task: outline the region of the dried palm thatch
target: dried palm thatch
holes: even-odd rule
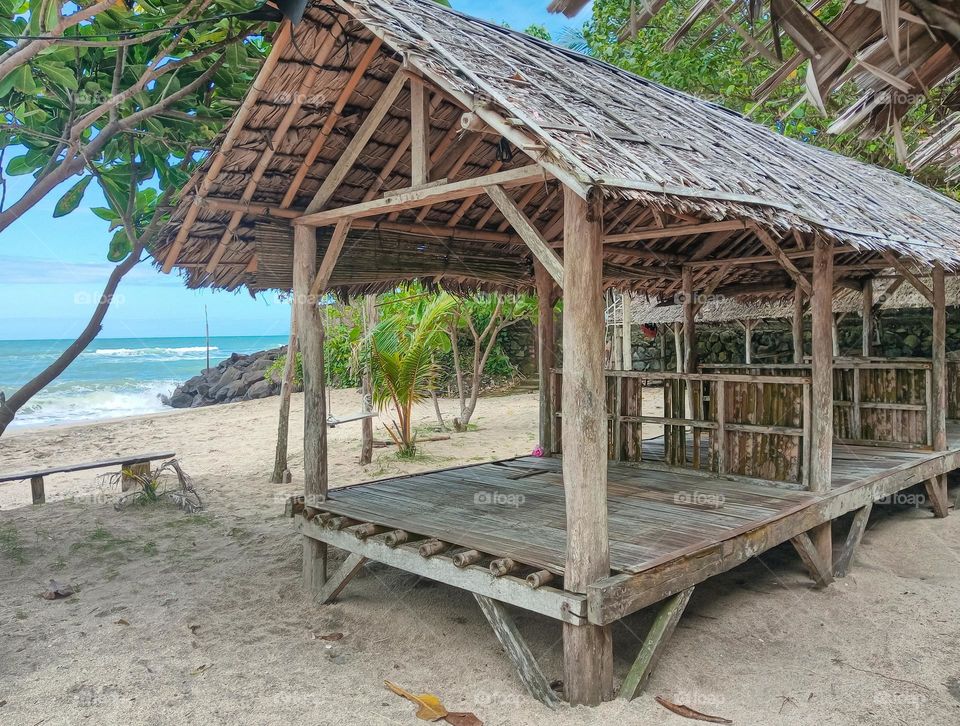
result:
[[[737,298],[715,298],[705,301],[697,315],[697,320],[706,323],[721,323],[741,321],[791,319],[794,312],[794,301],[781,298],[771,299],[759,299],[746,296]],[[901,284],[895,276],[874,279],[874,310],[887,311],[909,309],[930,309],[930,303],[910,285]],[[659,324],[682,323],[684,319],[683,305],[673,301],[661,301],[642,295],[634,295],[631,299],[631,319],[637,323]],[[843,315],[847,314],[860,315],[863,309],[863,293],[857,290],[843,289],[835,294],[833,309],[835,314]],[[960,300],[960,279],[954,277],[946,280],[946,299],[953,302]],[[622,308],[618,305],[609,307],[607,319],[608,324],[621,324]],[[926,285],[931,286],[931,278],[920,278]]]
[[[212,154],[187,186],[154,254],[160,268],[179,267],[191,287],[289,289],[292,220],[323,210],[355,220],[328,288],[345,295],[381,290],[416,277],[453,290],[530,288],[533,282],[530,251],[485,192],[483,180],[493,172],[514,180],[505,191],[556,254],[563,256],[563,184],[583,195],[601,194],[604,200],[606,285],[667,297],[680,288],[680,265],[693,264],[697,289],[749,291],[770,294],[786,291],[809,269],[815,238],[835,244],[837,274],[853,283],[897,262],[960,268],[960,205],[899,175],[781,137],[729,111],[556,46],[437,6],[428,0],[339,0],[311,6],[300,26],[281,26],[265,67]],[[422,202],[401,203],[378,215],[356,205],[375,204],[382,193],[408,202],[413,180],[411,75],[428,87],[430,182],[416,193],[463,182],[471,191]]]
[[[817,0],[699,0],[663,48],[669,52],[681,42],[707,43],[718,27],[728,28],[743,38],[747,63],[759,59],[777,67],[754,91],[754,99],[763,102],[806,63],[806,98],[826,116],[825,99],[852,81],[859,95],[855,102],[837,114],[829,130],[834,133],[858,130],[866,139],[893,133],[899,157],[915,170],[930,164],[956,166],[955,158],[916,152],[908,155],[900,124],[909,110],[926,99],[928,90],[955,79],[960,66],[960,8],[954,0],[849,0],[838,14],[834,3]],[[622,33],[622,38],[633,37],[667,6],[669,0],[648,0],[631,4],[630,18]],[[589,4],[583,0],[553,0],[548,9],[572,17]],[[793,53],[784,58],[782,36],[792,42]],[[955,154],[960,148],[956,137],[949,142]]]

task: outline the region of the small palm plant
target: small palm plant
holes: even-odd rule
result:
[[[386,428],[396,445],[400,456],[413,456],[417,449],[412,423],[413,406],[428,398],[440,370],[435,361],[435,352],[446,345],[446,326],[456,301],[449,294],[443,293],[426,303],[416,316],[398,312],[383,319],[372,332],[367,346],[373,382],[373,402],[379,410],[392,409],[395,418]]]

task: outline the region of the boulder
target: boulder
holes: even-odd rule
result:
[[[258,382],[254,383],[246,390],[245,400],[253,400],[265,398],[276,394],[274,386],[271,382],[262,378]]]

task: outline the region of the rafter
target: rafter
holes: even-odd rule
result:
[[[487,194],[520,236],[533,254],[562,290],[564,286],[564,267],[562,259],[556,254],[530,220],[508,195],[502,187],[495,185],[484,187]]]
[[[780,246],[763,228],[758,225],[753,225],[752,228],[763,245],[790,276],[803,290],[808,296],[812,296],[812,285],[805,275],[804,276]]]
[[[317,212],[325,207],[354,165],[400,93],[405,83],[407,75],[402,69],[396,73],[380,96],[324,181],[307,208],[308,213]]]
[[[341,253],[352,223],[348,218],[337,223],[315,278],[310,289],[310,297],[316,296],[325,289],[331,277]]]

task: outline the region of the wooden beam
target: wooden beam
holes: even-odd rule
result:
[[[634,662],[625,678],[620,690],[619,698],[632,701],[642,690],[653,671],[691,598],[694,588],[690,587],[664,600]]]
[[[411,112],[411,126],[412,186],[418,186],[429,182],[430,172],[429,141],[430,131],[430,100],[423,79],[411,75],[409,80],[410,86]]]
[[[298,321],[303,372],[304,403],[304,489],[306,506],[318,508],[326,499],[328,488],[327,445],[327,419],[324,372],[324,325],[317,298],[309,292],[316,275],[317,257],[316,229],[300,225],[294,228],[294,258],[293,285],[295,312]],[[326,580],[327,549],[325,544],[309,537],[304,537],[304,583],[308,591],[319,592]]]
[[[566,506],[567,536],[565,589],[582,594],[590,584],[610,574],[607,498],[607,418],[605,408],[604,343],[605,332],[602,269],[602,200],[598,195],[588,203],[573,190],[564,187],[565,242],[563,340],[564,382],[562,393],[562,436],[564,451],[563,477]],[[609,627],[588,625],[576,627],[564,624],[564,681],[567,698],[572,704],[597,705],[613,696],[613,660],[612,637]]]
[[[934,515],[938,518],[946,518],[949,513],[949,504],[947,485],[947,478],[945,474],[941,474],[933,477],[923,483]]]
[[[609,235],[605,238],[605,243],[617,243],[668,238],[682,236],[699,235],[714,232],[740,230],[746,229],[748,223],[742,220],[725,220],[721,221],[668,226],[661,228],[654,228],[642,229],[632,232]]]
[[[379,199],[315,213],[308,213],[296,220],[298,224],[316,227],[333,225],[342,218],[355,219],[381,215],[395,211],[417,208],[423,206],[467,197],[484,192],[485,187],[497,185],[507,188],[526,185],[544,181],[548,177],[541,167],[535,164],[519,168],[440,185],[408,190],[397,193],[390,193]]]
[[[561,705],[561,701],[553,690],[505,606],[501,603],[478,593],[474,593],[474,597],[504,650],[516,669],[522,683],[530,695],[551,708],[555,708]]]
[[[556,453],[552,451],[554,416],[554,404],[552,400],[552,371],[555,365],[554,295],[554,281],[541,263],[535,259],[534,264],[535,281],[538,299],[538,338],[539,402],[539,430],[540,446],[547,455]]]
[[[684,351],[683,373],[695,373],[697,366],[697,350],[695,321],[696,311],[696,301],[693,283],[693,272],[691,268],[685,266],[682,271],[682,289],[684,321],[683,325]]]
[[[812,311],[812,365],[811,410],[804,413],[810,420],[810,456],[809,489],[821,493],[829,491],[832,486],[833,423],[833,269],[833,249],[831,243],[817,238],[814,249]],[[811,537],[823,561],[832,564],[831,526],[828,522],[810,531]]]
[[[759,225],[753,223],[752,227],[758,238],[762,244],[794,281],[794,282],[800,286],[807,295],[812,295],[812,288],[810,282],[800,271],[775,240]]]
[[[307,207],[308,214],[324,209],[358,159],[375,132],[399,95],[405,83],[408,74],[401,68],[393,77],[367,115],[360,127],[341,154],[338,160]]]
[[[487,194],[503,215],[510,223],[540,263],[547,271],[560,288],[564,288],[564,264],[560,257],[556,254],[533,224],[507,194],[501,186],[493,185],[484,188]]]
[[[823,559],[818,547],[814,545],[813,541],[807,533],[801,533],[790,540],[811,576],[815,581],[818,587],[827,587],[833,580],[832,561]]]
[[[871,502],[857,510],[855,514],[843,548],[834,561],[834,577],[839,578],[845,577],[849,571],[852,561],[866,528],[873,506]]]
[[[341,566],[323,586],[316,595],[315,599],[320,604],[325,605],[334,602],[343,590],[367,562],[367,558],[352,552]]]
[[[872,354],[872,342],[874,326],[874,313],[873,309],[874,303],[874,287],[872,278],[864,281],[862,292],[862,355],[869,358]]]
[[[886,262],[900,274],[932,305],[934,305],[934,298],[933,293],[903,262],[888,251],[883,251],[882,256]]]
[[[316,276],[310,288],[310,296],[316,296],[323,291],[325,291],[339,258],[351,226],[351,221],[347,219],[337,223]]]
[[[792,325],[793,353],[793,360],[795,364],[802,364],[804,357],[804,345],[803,328],[804,306],[804,295],[801,287],[798,284],[794,289]]]
[[[621,340],[622,346],[622,366],[624,370],[633,370],[632,326],[632,299],[629,292],[621,290],[622,308],[621,320],[622,334]]]
[[[935,265],[932,273],[933,289],[932,364],[931,386],[933,398],[932,403],[932,443],[935,451],[947,450],[946,412],[947,406],[946,321],[945,271],[942,265]]]

